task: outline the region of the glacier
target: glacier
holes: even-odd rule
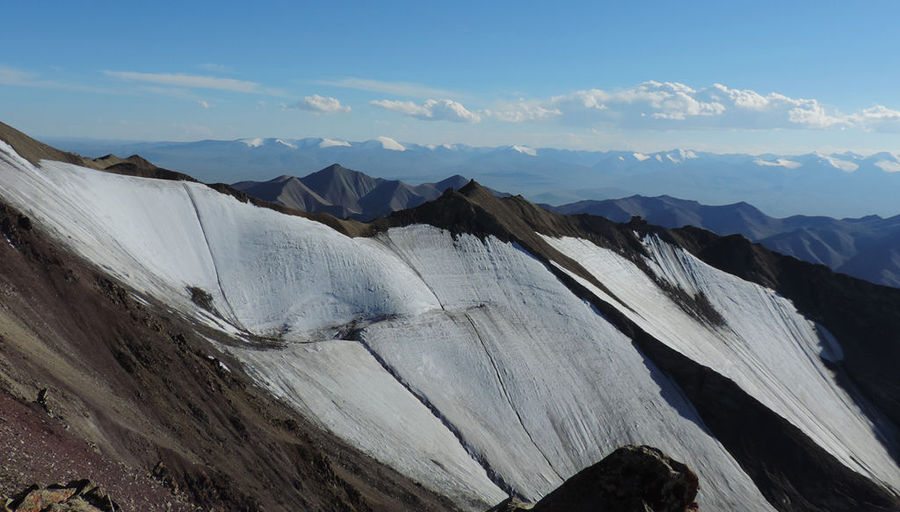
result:
[[[137,290],[166,303],[183,314],[220,328],[228,349],[259,385],[358,448],[472,511],[497,503],[510,492],[535,500],[624,443],[654,444],[695,469],[701,479],[700,503],[708,510],[774,510],[735,460],[711,434],[677,386],[588,303],[575,296],[547,266],[518,245],[493,238],[457,235],[424,224],[389,229],[371,238],[351,238],[315,221],[253,206],[199,184],[122,176],[48,160],[35,167],[0,141],[0,195],[63,244]],[[702,291],[724,317],[729,329],[707,325],[686,314],[645,272],[621,255],[580,239],[544,237],[546,241],[590,271],[615,297],[593,287],[592,291],[674,349],[734,380],[746,391],[796,425],[847,466],[890,487],[900,488],[900,475],[867,420],[818,359],[822,343],[815,326],[775,293],[707,266],[660,240],[647,239],[648,264],[657,277],[694,294]],[[209,313],[191,301],[190,286],[209,292],[215,310]],[[254,336],[271,340],[264,347],[251,341]]]

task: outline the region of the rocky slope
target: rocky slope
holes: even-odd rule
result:
[[[333,164],[321,170],[301,178],[284,175],[265,182],[246,181],[233,184],[233,187],[251,196],[287,207],[311,213],[327,213],[341,219],[348,218],[367,221],[386,215],[393,211],[414,207],[436,198],[447,188],[459,189],[469,181],[458,175],[437,182],[412,186],[397,180],[388,180],[370,177],[363,173],[344,168],[338,164]]]

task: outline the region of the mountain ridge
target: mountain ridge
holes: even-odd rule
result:
[[[746,202],[717,206],[704,205],[696,201],[680,199],[669,196],[647,197],[638,195],[614,200],[587,200],[559,206],[541,205],[549,210],[565,214],[587,214],[604,216],[618,222],[626,222],[633,216],[638,216],[650,223],[670,228],[691,225],[709,230],[721,235],[740,234],[773,250],[809,262],[823,264],[837,271],[879,284],[900,288],[900,215],[887,218],[873,215],[857,218],[836,219],[822,216],[794,216],[782,218],[770,217]]]
[[[370,221],[386,215],[393,211],[414,207],[436,198],[448,188],[459,188],[470,180],[457,174],[434,183],[423,183],[419,185],[410,185],[398,180],[390,180],[372,177],[362,172],[346,168],[336,163],[302,177],[283,175],[265,182],[243,181],[231,185],[236,189],[263,200],[311,213],[326,213],[340,219],[352,219],[362,221]]]

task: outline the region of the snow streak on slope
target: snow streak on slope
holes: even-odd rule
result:
[[[363,346],[354,341],[329,340],[315,343],[293,344],[281,350],[230,349],[232,353],[241,359],[255,378],[279,397],[322,426],[331,430],[355,446],[362,446],[377,459],[388,462],[402,473],[419,477],[429,475],[428,484],[464,507],[482,511],[486,504],[501,502],[507,496],[487,478],[485,472],[469,455],[453,435],[431,412],[388,373]]]
[[[686,313],[638,266],[614,252],[582,239],[544,237],[545,241],[578,262],[613,293],[622,303],[577,276],[572,275],[599,297],[613,305],[653,336],[692,359],[726,376],[765,405],[794,424],[851,469],[900,490],[900,471],[877,437],[877,429],[841,387],[820,358],[833,357],[840,352],[833,337],[797,312],[793,304],[772,290],[747,282],[709,266],[682,249],[666,243],[654,236],[643,240],[650,256],[646,261],[656,276],[694,296],[702,293],[725,320],[725,325],[713,326]]]

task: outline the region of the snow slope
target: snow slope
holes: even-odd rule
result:
[[[430,411],[380,365],[364,347],[355,341],[327,340],[318,342],[291,345],[281,350],[230,349],[244,362],[250,374],[279,397],[322,426],[331,430],[355,446],[360,446],[377,459],[388,462],[402,473],[419,478],[431,487],[450,497],[455,502],[474,510],[485,509],[485,503],[497,503],[507,496],[488,479],[483,468],[473,460],[454,436]]]
[[[232,350],[259,384],[362,450],[473,510],[498,502],[509,489],[534,500],[623,443],[653,444],[698,470],[705,510],[772,510],[744,472],[706,428],[677,387],[620,332],[567,289],[541,262],[513,244],[466,235],[456,237],[430,226],[397,227],[372,239],[351,239],[318,223],[245,204],[199,184],[127,177],[46,161],[36,168],[0,142],[0,195],[61,241],[145,294],[153,295],[189,315],[211,317],[191,302],[188,286],[207,290],[226,330],[280,338],[279,348],[263,349],[248,343]],[[614,286],[627,289],[618,294],[663,341],[740,382],[750,392],[809,432],[850,467],[895,485],[900,480],[858,412],[815,361],[819,338],[786,301],[651,242],[655,270],[664,278],[691,291],[703,289],[736,332],[726,335],[696,323],[631,269],[628,261],[577,241],[547,239]],[[752,314],[743,319],[737,305],[728,306],[729,296],[749,301]],[[790,346],[778,348],[766,338],[780,335]],[[853,434],[850,440],[836,435],[842,428]],[[614,278],[600,275],[607,268],[615,269]],[[772,324],[755,329],[758,320]]]
[[[900,470],[877,438],[877,428],[838,384],[834,374],[822,362],[841,353],[838,342],[823,328],[800,315],[792,303],[771,290],[722,272],[706,264],[684,250],[666,243],[654,236],[643,240],[650,256],[645,259],[654,275],[694,296],[701,292],[724,318],[727,325],[712,326],[685,312],[638,266],[613,251],[578,238],[557,238],[544,236],[545,240],[563,253],[577,261],[614,294],[615,299],[579,277],[572,275],[599,297],[612,304],[650,334],[683,354],[731,379],[765,405],[798,427],[847,466],[866,476],[898,489],[900,485]]]
[[[717,441],[708,435],[692,407],[666,377],[631,345],[631,341],[563,286],[538,260],[514,245],[468,235],[453,239],[449,233],[425,225],[391,230],[376,239],[394,250],[419,274],[440,301],[442,310],[378,323],[365,330],[364,339],[416,392],[425,396],[459,430],[463,438],[516,490],[532,500],[551,490],[563,480],[626,442],[653,444],[694,466],[702,476],[702,500],[714,510],[769,510],[752,483]]]

